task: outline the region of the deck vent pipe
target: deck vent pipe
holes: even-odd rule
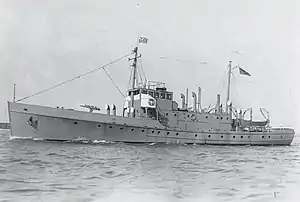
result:
[[[186,90],[186,109],[188,109],[188,87]]]
[[[217,113],[220,113],[220,94],[217,94],[217,103],[216,110],[217,108]]]
[[[181,93],[182,105],[182,109],[185,109],[185,95]]]
[[[198,107],[198,112],[201,112],[202,111],[201,102],[201,87],[198,87],[198,105],[197,109]]]
[[[196,93],[192,92],[193,102],[193,111],[196,112],[197,112],[197,97]]]
[[[112,116],[116,116],[116,107],[113,103],[111,106],[112,111],[111,109],[111,114]]]
[[[106,114],[109,115],[110,115],[110,109],[109,105],[106,104],[105,106]]]

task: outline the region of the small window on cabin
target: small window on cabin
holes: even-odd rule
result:
[[[154,97],[154,92],[150,91],[148,91],[148,94],[152,97]]]
[[[165,99],[172,100],[172,94],[170,93],[168,93],[166,97],[167,98]]]
[[[147,94],[147,91],[146,90],[142,90],[141,93],[143,94]]]
[[[155,92],[155,98],[159,98],[159,93],[157,92]]]
[[[165,98],[166,94],[164,93],[160,93],[160,97],[161,99],[165,99],[166,97]]]

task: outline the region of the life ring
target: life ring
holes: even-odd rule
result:
[[[196,117],[193,113],[191,116],[191,120],[194,121],[196,120]]]
[[[150,106],[154,106],[155,104],[155,100],[152,98],[151,97],[148,101],[148,103]]]

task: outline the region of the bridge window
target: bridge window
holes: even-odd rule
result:
[[[154,92],[152,91],[148,91],[148,94],[152,97],[154,97]]]
[[[165,98],[166,94],[164,93],[160,93],[160,97],[161,99],[165,99],[166,97]]]
[[[159,93],[157,92],[155,92],[155,98],[159,98]]]
[[[172,100],[172,94],[170,93],[168,93],[166,97],[167,98],[165,99]]]
[[[133,92],[133,95],[138,95],[139,94],[139,90],[136,90],[128,92],[129,97],[131,95],[132,95]]]

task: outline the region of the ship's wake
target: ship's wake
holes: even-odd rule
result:
[[[112,144],[117,142],[102,140],[89,140],[85,138],[80,137],[72,140],[65,140],[47,139],[40,138],[26,137],[22,137],[12,136],[14,137],[10,137],[9,140],[16,141],[21,141],[25,140],[36,141],[53,142],[58,142],[71,143],[88,144]]]

